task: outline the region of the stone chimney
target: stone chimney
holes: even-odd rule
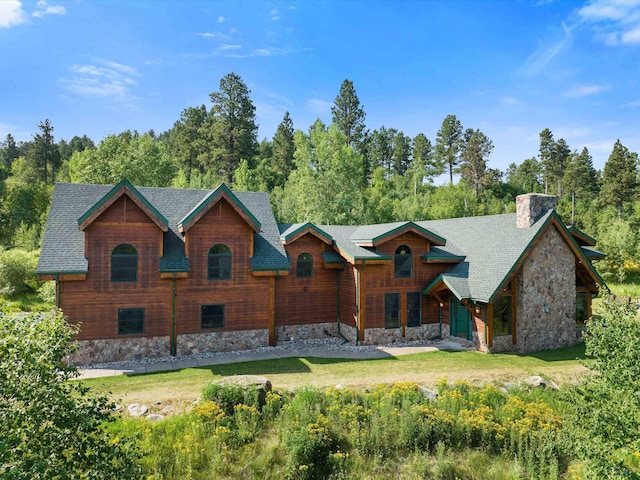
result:
[[[556,208],[556,196],[540,194],[530,193],[517,196],[516,201],[516,218],[517,228],[529,228],[549,211]]]

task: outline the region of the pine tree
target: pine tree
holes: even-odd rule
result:
[[[604,204],[615,206],[618,212],[618,216],[621,217],[624,202],[631,201],[635,196],[638,184],[637,173],[637,169],[638,157],[637,153],[631,152],[617,140],[613,148],[612,152],[604,166],[603,177],[603,183],[600,195]]]
[[[213,173],[223,178],[226,182],[231,183],[233,177],[233,173],[242,159],[246,160],[251,168],[258,150],[257,133],[258,127],[255,122],[255,107],[250,98],[250,91],[240,77],[233,72],[220,79],[220,90],[209,95],[213,104],[206,121],[200,129],[203,139],[206,143],[206,150],[199,155],[199,159],[204,163],[205,169],[212,169]]]
[[[575,208],[577,199],[582,197],[597,194],[597,172],[593,166],[592,158],[585,146],[581,153],[574,152],[569,157],[564,174],[563,180],[565,192],[571,195],[571,203],[572,207],[571,220],[572,225],[575,225]]]
[[[8,133],[0,151],[0,156],[1,164],[10,170],[11,165],[15,159],[19,157],[19,153],[16,142],[11,133]]]
[[[334,105],[331,110],[332,114],[332,121],[344,136],[348,144],[358,152],[362,154],[365,135],[365,119],[366,115],[362,106],[361,106],[352,81],[345,78],[340,88],[339,95],[335,97]]]
[[[294,154],[295,150],[294,141],[294,127],[289,113],[287,110],[282,121],[278,126],[271,145],[272,151],[272,167],[281,179],[277,184],[284,185],[294,167]]]
[[[552,132],[547,128],[540,133],[539,162],[541,168],[544,184],[545,194],[549,194],[549,185],[553,169],[553,161],[555,154],[555,143]]]
[[[192,170],[197,168],[202,174],[205,170],[199,165],[198,160],[199,155],[204,151],[204,143],[201,137],[201,129],[205,123],[207,118],[207,113],[205,104],[198,107],[189,107],[183,110],[179,120],[175,122],[173,127],[169,132],[166,142],[169,153],[177,160],[178,164],[183,171],[189,184]]]
[[[448,115],[444,120],[440,129],[437,133],[436,140],[436,155],[440,163],[448,166],[450,178],[450,185],[453,185],[453,175],[455,167],[460,163],[459,155],[462,138],[462,125],[455,115]]]
[[[479,130],[467,129],[464,134],[461,150],[461,157],[460,172],[462,180],[475,191],[477,197],[483,188],[490,183],[492,176],[487,168],[487,158],[493,150],[493,142],[483,133]]]
[[[60,166],[61,160],[59,152],[53,136],[53,127],[48,118],[39,124],[40,133],[33,136],[33,143],[27,155],[28,159],[32,162],[45,184],[49,181],[54,182],[56,169]],[[50,176],[49,169],[51,170]]]

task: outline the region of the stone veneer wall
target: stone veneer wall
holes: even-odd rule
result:
[[[516,350],[523,353],[576,345],[575,300],[576,291],[575,280],[575,259],[571,250],[555,227],[551,227],[543,235],[527,257],[517,277],[517,335]]]
[[[188,355],[210,352],[217,352],[256,349],[256,348],[269,345],[269,334],[268,329],[217,331],[213,332],[190,334],[182,334],[177,336],[177,354]]]
[[[116,339],[106,339],[82,340],[78,341],[79,347],[77,351],[68,357],[69,361],[75,365],[85,365],[135,360],[169,355],[169,348],[170,342],[168,336],[147,337],[140,337]]]
[[[506,335],[494,336],[492,340],[492,346],[489,351],[496,353],[503,352],[508,352],[517,350],[517,345],[514,345],[513,342],[512,335]]]
[[[279,341],[302,340],[309,339],[318,339],[328,337],[334,337],[338,335],[336,322],[328,322],[324,323],[318,323],[298,325],[286,325],[276,327],[276,343]]]
[[[516,224],[517,228],[529,228],[550,210],[556,209],[556,198],[550,195],[534,194],[525,194],[516,197]]]
[[[425,324],[418,327],[407,327],[405,330],[405,336],[402,337],[402,328],[387,329],[383,328],[371,328],[365,330],[365,338],[364,343],[373,345],[422,340],[427,340],[436,336],[439,334],[439,324]],[[444,337],[449,335],[448,325],[442,324],[442,336]]]
[[[336,327],[337,334],[341,335],[354,344],[356,343],[357,335],[357,331],[355,327],[342,323],[340,324],[339,333]]]

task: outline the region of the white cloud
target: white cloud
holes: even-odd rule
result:
[[[309,99],[306,103],[306,109],[315,114],[320,115],[325,115],[331,112],[331,107],[333,106],[333,102],[315,98],[313,99]]]
[[[581,22],[587,25],[593,30],[595,38],[611,46],[640,44],[640,0],[594,0],[589,4],[579,9],[577,15]]]
[[[578,85],[564,92],[565,97],[576,98],[580,98],[593,95],[607,90],[607,87],[599,85]]]
[[[6,28],[23,23],[26,18],[25,12],[22,8],[21,0],[0,0],[0,28]]]
[[[567,49],[571,44],[573,39],[570,27],[562,22],[562,31],[560,37],[548,42],[540,42],[538,49],[533,54],[528,57],[520,71],[523,75],[532,76],[542,73],[551,62],[561,53]]]
[[[132,102],[135,98],[132,92],[132,88],[138,85],[137,81],[132,77],[138,74],[137,69],[109,60],[94,58],[94,64],[78,65],[70,65],[69,70],[72,77],[60,79],[66,90],[77,95],[87,97],[106,97],[119,102]]]
[[[512,106],[521,104],[520,100],[514,97],[506,95],[502,97],[501,102],[503,104],[508,106]]]
[[[66,15],[66,10],[64,6],[58,5],[49,5],[46,0],[39,0],[36,5],[36,10],[31,14],[35,17],[40,18],[46,15]]]
[[[219,23],[223,23],[227,21],[229,21],[229,19],[222,16],[218,16],[217,21]]]
[[[225,44],[218,47],[218,50],[221,51],[237,50],[242,48],[242,45],[238,44]]]
[[[270,12],[271,17],[271,21],[276,21],[280,19],[279,13],[278,10],[275,9]]]
[[[204,38],[209,38],[218,40],[227,41],[231,40],[231,37],[227,35],[222,33],[207,32],[203,32],[201,33],[197,33],[195,34]]]

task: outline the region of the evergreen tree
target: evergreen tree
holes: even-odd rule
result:
[[[637,153],[631,152],[617,140],[613,148],[612,152],[604,166],[603,177],[603,185],[600,193],[601,199],[606,205],[616,206],[619,218],[621,216],[624,202],[631,201],[635,196],[638,184],[637,171],[638,157]]]
[[[55,178],[55,172],[60,165],[61,161],[60,154],[53,135],[53,127],[48,118],[39,124],[40,133],[34,135],[34,139],[32,145],[27,154],[27,158],[35,167],[39,172],[43,181],[45,184],[49,182],[53,183]],[[49,175],[49,168],[51,171]]]
[[[547,127],[540,133],[539,160],[544,183],[544,190],[545,194],[549,194],[549,185],[552,174],[553,166],[553,160],[555,156],[555,143],[552,132]]]
[[[577,198],[584,196],[593,195],[597,193],[597,171],[594,169],[591,156],[585,146],[579,155],[577,151],[570,155],[564,175],[563,180],[565,192],[571,195],[571,204],[572,208],[571,215],[571,224],[575,226],[575,210]]]
[[[492,179],[491,173],[487,168],[487,158],[493,150],[493,143],[486,135],[479,130],[467,129],[464,134],[461,149],[461,158],[460,171],[462,180],[469,186],[474,189],[477,197],[483,188],[489,184]]]
[[[541,179],[541,171],[540,164],[534,157],[524,160],[519,166],[514,163],[510,164],[506,173],[507,182],[517,189],[520,193],[541,193],[544,188]]]
[[[5,140],[2,144],[2,148],[0,151],[0,158],[1,164],[9,170],[14,160],[20,156],[15,140],[11,134],[12,133],[8,133]]]
[[[448,166],[450,178],[450,185],[453,185],[453,175],[455,167],[460,163],[459,155],[462,138],[462,125],[455,115],[448,115],[444,120],[440,129],[437,133],[436,140],[436,156],[439,162]]]
[[[415,168],[418,168],[424,172],[423,179],[430,183],[433,179],[444,172],[444,164],[438,161],[431,142],[423,133],[419,133],[413,140],[412,163]]]
[[[374,130],[372,134],[370,135],[368,145],[369,163],[374,172],[379,167],[385,168],[387,171],[387,177],[390,177],[393,166],[393,143],[396,130],[394,129],[387,129],[383,126],[378,130]]]
[[[294,153],[295,149],[294,142],[294,127],[289,113],[287,110],[282,121],[278,126],[271,145],[272,153],[272,166],[276,174],[280,179],[275,185],[283,185],[288,178],[295,166],[294,159]]]
[[[411,160],[412,140],[401,131],[400,131],[394,136],[393,143],[393,151],[392,155],[393,169],[393,174],[403,176],[411,166]]]
[[[332,122],[344,136],[348,145],[358,152],[362,153],[365,136],[365,119],[366,115],[362,106],[361,106],[352,81],[345,79],[341,85],[339,93],[335,98],[334,105],[331,110],[332,114]]]
[[[255,107],[250,98],[250,91],[240,77],[234,73],[230,73],[221,79],[219,91],[211,93],[210,97],[213,104],[206,122],[202,125],[201,132],[204,139],[207,143],[207,150],[200,154],[200,159],[204,162],[205,168],[212,169],[214,173],[222,177],[226,182],[231,183],[233,173],[242,159],[247,160],[252,167],[258,149],[257,134],[258,127],[255,122]]]
[[[198,162],[198,158],[204,149],[204,143],[201,137],[201,129],[205,123],[207,118],[207,113],[205,104],[198,107],[189,107],[183,110],[179,120],[175,122],[173,127],[169,132],[166,143],[169,154],[176,159],[180,168],[184,171],[187,181],[190,182],[192,170],[197,168],[201,174],[205,171]]]

